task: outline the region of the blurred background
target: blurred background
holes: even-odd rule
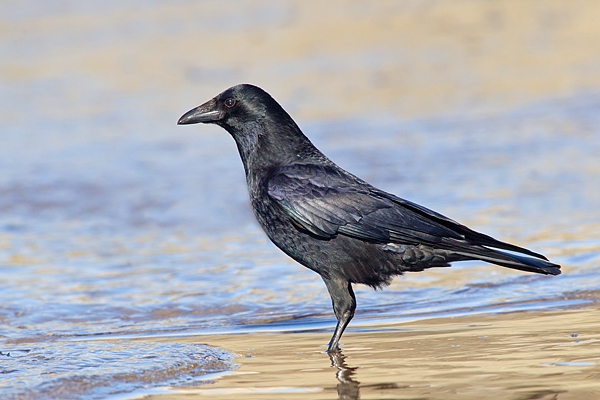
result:
[[[230,164],[236,159],[231,140],[215,127],[176,128],[175,121],[183,112],[237,83],[254,83],[272,94],[326,153],[356,146],[349,141],[362,140],[360,158],[379,159],[368,148],[376,140],[377,152],[418,145],[400,143],[402,134],[414,134],[419,141],[437,140],[410,125],[424,121],[445,124],[495,116],[533,105],[539,114],[539,128],[581,122],[579,127],[559,127],[578,137],[592,134],[584,121],[555,122],[556,114],[581,102],[596,104],[600,81],[599,27],[600,5],[592,1],[507,1],[485,2],[460,1],[302,2],[239,1],[229,5],[216,1],[122,2],[4,1],[0,18],[0,122],[2,126],[0,218],[15,218],[30,209],[42,214],[60,213],[60,219],[89,220],[90,214],[103,220],[128,219],[137,224],[176,224],[191,217],[198,227],[232,213],[238,223],[250,223],[240,169]],[[199,218],[173,209],[192,204],[213,211]],[[504,134],[520,139],[522,121],[513,121]],[[360,122],[369,126],[358,137],[346,138]],[[544,143],[543,138],[523,144],[533,153]],[[383,125],[393,128],[395,144],[378,129]],[[220,174],[198,172],[208,161]],[[336,128],[319,129],[326,123],[345,124],[342,133]],[[472,141],[481,140],[476,128],[467,126]],[[113,189],[117,181],[131,189],[118,194]],[[213,180],[229,181],[213,194]],[[427,165],[418,155],[403,162]],[[492,131],[498,123],[494,119],[480,129]],[[381,166],[369,165],[366,174],[377,174]],[[178,167],[177,176],[157,177]],[[185,152],[197,152],[185,160],[180,156]],[[552,111],[541,108],[563,102]]]
[[[289,112],[315,144],[341,166],[381,188],[434,209],[473,228],[544,253],[564,266],[565,275],[552,280],[479,264],[399,278],[383,294],[359,289],[359,321],[490,311],[566,307],[596,301],[600,287],[597,277],[600,252],[600,2],[590,1],[256,1],[25,1],[1,1],[0,24],[0,335],[0,350],[44,351],[44,356],[65,370],[56,379],[78,373],[59,361],[70,350],[45,341],[48,335],[64,338],[115,333],[143,336],[168,331],[230,332],[262,324],[278,329],[331,328],[334,322],[326,292],[318,276],[290,261],[264,238],[249,208],[243,170],[232,138],[217,126],[176,126],[177,119],[185,112],[237,83],[252,83],[265,89]],[[37,375],[18,375],[24,391],[49,381]],[[106,363],[104,372],[114,381],[115,371]],[[89,341],[90,349],[102,353],[104,348]],[[413,302],[403,308],[407,292]]]

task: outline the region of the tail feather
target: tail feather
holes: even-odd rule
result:
[[[481,246],[475,249],[472,248],[466,251],[459,251],[456,253],[474,259],[485,261],[512,269],[549,275],[557,275],[561,274],[561,266],[548,261],[545,259],[535,258],[518,254],[510,253]]]
[[[525,254],[529,256],[548,261],[548,259],[543,255],[522,247],[508,243],[500,241],[490,236],[469,229],[469,232],[464,232],[467,239],[471,242],[496,249],[500,249]],[[501,252],[497,250],[494,250],[506,255],[507,253]]]

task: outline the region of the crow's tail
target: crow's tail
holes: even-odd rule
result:
[[[559,275],[561,272],[561,266],[550,262],[544,259],[516,254],[489,248],[482,246],[477,246],[461,251],[456,251],[456,254],[467,257],[472,260],[480,260],[506,267],[512,269],[549,275]]]

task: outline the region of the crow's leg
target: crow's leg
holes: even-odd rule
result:
[[[336,352],[339,348],[339,341],[346,327],[353,317],[356,309],[356,301],[354,293],[352,289],[351,283],[344,279],[333,277],[327,278],[323,277],[323,278],[332,300],[333,309],[338,322],[333,335],[329,344],[327,352]]]

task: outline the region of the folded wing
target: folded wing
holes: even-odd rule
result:
[[[422,245],[450,251],[464,259],[478,259],[517,269],[548,274],[560,274],[560,267],[550,262],[542,255],[521,247],[499,241],[487,235],[480,233],[429,209],[378,189],[334,166],[310,165],[293,165],[275,171],[268,180],[268,195],[290,216],[297,226],[322,239],[330,239],[337,235],[344,235],[366,241],[385,244],[392,243],[411,245]],[[526,257],[498,250],[500,249],[522,254]]]
[[[462,235],[433,219],[397,202],[397,198],[376,189],[350,175],[331,167],[308,165],[297,165],[279,170],[269,178],[268,193],[271,198],[278,203],[295,222],[313,235],[326,239],[341,234],[367,241],[382,243],[396,242],[406,244],[438,244],[442,238],[466,239]]]

